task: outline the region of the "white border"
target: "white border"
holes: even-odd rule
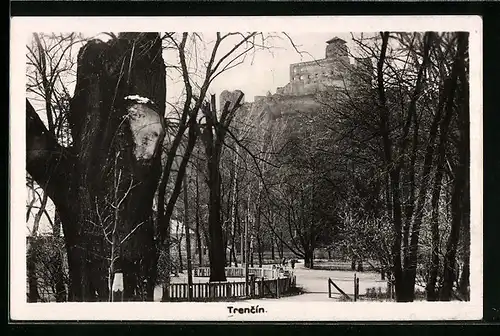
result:
[[[401,320],[476,320],[482,318],[483,291],[482,200],[482,19],[478,16],[394,16],[376,17],[372,16],[330,17],[315,17],[15,17],[11,19],[10,112],[11,203],[10,248],[10,316],[13,320],[170,320],[277,321],[282,320],[309,321]],[[229,316],[227,307],[230,303],[58,303],[26,304],[25,218],[21,215],[25,206],[25,48],[28,35],[34,31],[90,31],[96,31],[252,31],[334,32],[401,31],[470,31],[470,46],[471,160],[471,302],[447,303],[442,302],[388,303],[319,303],[314,302],[286,303],[270,300],[262,306],[268,311],[264,314]],[[250,306],[250,303],[231,304],[238,307]]]

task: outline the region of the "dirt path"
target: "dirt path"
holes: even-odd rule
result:
[[[303,294],[279,298],[280,301],[325,301],[340,300],[341,294],[332,287],[332,298],[328,298],[328,279],[331,278],[347,295],[354,296],[354,271],[334,271],[309,269],[305,268],[303,263],[298,263],[293,271],[297,282],[297,287],[301,287]],[[380,274],[372,272],[358,272],[356,273],[360,280],[360,294],[366,293],[366,289],[374,287],[376,288],[381,287],[382,292],[386,290],[387,282],[380,280]],[[173,283],[187,283],[187,276],[185,273],[171,279]],[[155,290],[155,301],[160,301],[162,291],[159,285]],[[243,300],[246,302],[253,303],[257,303],[263,300],[278,300],[271,298],[261,299]],[[208,278],[194,278],[194,283],[204,282],[208,282]],[[233,282],[238,280],[245,281],[243,279],[232,278]]]
[[[279,301],[323,301],[340,300],[341,294],[332,287],[332,298],[328,298],[328,278],[331,278],[347,295],[354,296],[354,272],[350,271],[342,271],[314,270],[305,268],[303,263],[300,263],[295,266],[294,274],[297,280],[297,287],[302,288],[303,294],[280,298]],[[386,291],[387,282],[380,280],[380,274],[371,272],[358,272],[356,273],[360,280],[360,294],[364,294],[367,288],[377,287],[381,287],[382,291]],[[261,300],[277,300],[275,299],[257,299],[255,300],[245,300],[250,303],[257,302]]]

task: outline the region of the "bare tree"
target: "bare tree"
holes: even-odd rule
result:
[[[27,170],[53,201],[61,218],[67,250],[70,279],[69,301],[108,300],[105,260],[101,258],[105,245],[99,243],[102,233],[97,233],[92,223],[98,221],[94,202],[97,195],[99,202],[105,202],[108,191],[112,190],[115,153],[122,153],[118,165],[123,171],[122,190],[132,181],[136,186],[118,210],[120,233],[129,233],[138,223],[145,222],[123,246],[121,253],[124,276],[124,296],[127,301],[136,293],[139,278],[147,278],[148,298],[152,299],[155,274],[155,248],[151,215],[152,200],[159,175],[159,157],[155,148],[163,136],[163,112],[165,108],[165,73],[163,60],[161,56],[161,41],[158,34],[140,33],[124,33],[106,43],[95,40],[89,42],[79,50],[75,93],[71,100],[67,115],[71,133],[72,147],[62,147],[47,129],[31,104],[27,100]],[[139,116],[147,116],[150,126],[137,129]],[[130,96],[135,99],[124,99]]]
[[[203,134],[197,120],[201,110],[203,115],[205,98],[212,82],[225,72],[235,68],[244,62],[257,51],[271,48],[272,41],[279,36],[272,34],[265,34],[257,32],[243,32],[216,33],[213,42],[208,42],[212,40],[199,33],[169,33],[165,33],[166,48],[175,52],[178,62],[178,66],[172,66],[173,71],[179,73],[184,87],[183,107],[177,111],[177,126],[170,142],[158,190],[158,215],[157,219],[160,235],[159,240],[168,244],[169,240],[169,223],[182,188],[183,178],[198,137]],[[223,233],[212,227],[209,235],[211,239],[216,239],[218,244],[224,245],[223,239],[217,236]],[[172,167],[177,156],[181,158],[176,174],[172,174]],[[219,129],[219,125],[207,119],[206,123],[212,123],[209,127],[218,127],[217,133],[220,133],[223,127]],[[167,195],[167,188],[169,184],[173,186],[171,192]],[[220,179],[214,175],[209,178],[215,182]],[[206,60],[201,57],[202,51],[206,52]],[[183,140],[187,138],[185,147],[180,146]],[[213,141],[217,141],[218,135],[214,133]]]

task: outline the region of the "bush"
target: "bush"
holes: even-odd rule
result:
[[[27,281],[36,281],[36,285],[38,293],[38,299],[43,302],[60,301],[67,301],[67,291],[69,284],[69,280],[64,241],[62,237],[46,236],[39,236],[35,237],[29,237],[28,242],[27,259],[27,263],[34,263],[34,273],[27,274]]]

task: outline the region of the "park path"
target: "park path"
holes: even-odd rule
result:
[[[310,269],[305,268],[303,262],[297,263],[293,272],[296,277],[296,286],[301,288],[303,293],[299,295],[281,297],[279,301],[298,301],[325,301],[340,300],[341,294],[332,287],[332,298],[328,298],[328,279],[331,278],[347,295],[354,296],[354,288],[353,284],[355,271],[337,271]],[[382,291],[386,290],[387,282],[380,280],[380,274],[372,272],[358,272],[356,273],[360,280],[360,294],[366,293],[366,288],[381,287]],[[187,283],[187,275],[184,273],[170,279],[174,283]],[[158,302],[161,300],[162,290],[160,285],[155,289],[154,300]],[[279,300],[275,298],[265,298],[261,299],[256,299],[244,300],[245,302],[257,304],[263,300]],[[194,283],[203,283],[208,281],[208,278],[194,278]]]
[[[341,294],[332,287],[332,298],[328,298],[328,278],[331,278],[347,295],[354,296],[354,272],[360,279],[360,294],[364,294],[367,288],[377,287],[381,287],[382,291],[386,291],[387,281],[380,281],[380,274],[372,272],[335,271],[309,269],[305,268],[303,263],[297,263],[293,273],[295,274],[297,287],[301,287],[303,294],[279,298],[280,302],[320,301],[325,301],[340,300]],[[246,302],[253,303],[263,302],[261,300],[278,300],[270,298],[268,299],[261,299],[245,300]]]

